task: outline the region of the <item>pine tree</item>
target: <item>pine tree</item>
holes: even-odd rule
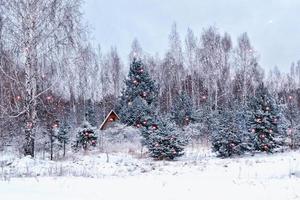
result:
[[[177,157],[182,156],[184,153],[184,146],[186,146],[188,142],[186,138],[182,136],[178,130],[176,130],[175,126],[164,120],[159,120],[159,123],[146,131],[148,135],[147,136],[147,144],[146,144],[149,151],[150,156],[158,160],[164,160],[162,159],[172,160]]]
[[[92,100],[89,99],[87,102],[86,108],[86,112],[85,115],[86,119],[92,126],[96,126],[97,125],[95,111],[94,104],[93,106]]]
[[[249,135],[245,126],[243,110],[235,109],[231,107],[221,111],[218,117],[217,128],[213,131],[212,138],[212,145],[213,151],[217,152],[218,156],[223,157],[230,157],[236,155],[242,155],[251,148],[250,142]]]
[[[91,126],[89,122],[85,121],[84,121],[82,125],[79,129],[76,138],[76,148],[80,148],[81,147],[85,150],[89,150],[87,149],[91,146],[96,146],[97,138],[97,134],[96,136],[95,130],[96,128]]]
[[[269,93],[269,92],[262,82],[257,89],[255,95],[250,100],[248,106],[248,111],[247,116],[248,120],[247,123],[249,132],[251,132],[251,136],[253,145],[253,150],[256,151],[272,152],[276,148],[280,146],[275,135],[279,136],[279,126],[278,126],[280,118],[279,115],[279,110],[277,104]]]
[[[284,115],[286,119],[286,123],[287,125],[286,129],[287,136],[286,134],[287,139],[287,143],[291,149],[298,149],[300,146],[300,116],[299,118],[300,114],[299,109],[297,105],[297,101],[294,95],[288,95],[286,104],[285,105],[283,111],[284,109]]]
[[[57,137],[57,139],[59,143],[60,148],[63,149],[63,155],[65,158],[66,150],[66,146],[69,142],[70,137],[69,134],[70,128],[71,128],[69,124],[65,121],[63,121],[60,125]]]
[[[155,108],[152,107],[147,104],[142,98],[138,96],[133,101],[127,108],[123,108],[122,118],[126,118],[127,120],[126,119],[127,124],[132,125],[138,128],[144,127],[148,127],[154,124],[155,122],[155,116],[156,116],[155,112]]]
[[[194,117],[192,100],[189,95],[185,92],[183,91],[182,93],[175,98],[171,109],[171,119],[174,120],[177,125],[181,127],[187,125],[192,121],[194,121]]]
[[[150,76],[142,62],[134,59],[131,65],[127,80],[125,82],[125,88],[122,93],[119,103],[118,107],[118,111],[120,114],[122,122],[128,125],[133,125],[139,127],[143,126],[148,127],[152,125],[151,119],[155,114],[157,104],[158,88],[154,80],[152,80]]]

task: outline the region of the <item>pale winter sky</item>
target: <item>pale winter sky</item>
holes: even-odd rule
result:
[[[282,70],[287,71],[291,62],[300,59],[300,0],[86,0],[84,11],[88,22],[92,29],[92,38],[95,43],[100,43],[103,51],[107,51],[111,45],[116,45],[121,56],[127,65],[127,55],[128,55],[132,41],[136,36],[141,44],[144,51],[153,54],[158,51],[162,56],[168,46],[168,35],[170,31],[172,23],[176,21],[183,41],[188,27],[192,28],[196,35],[200,35],[203,29],[210,25],[214,25],[218,27],[221,32],[225,31],[231,34],[232,38],[235,42],[238,35],[243,32],[247,32],[255,48],[260,53],[260,63],[265,69],[269,69],[276,65]]]

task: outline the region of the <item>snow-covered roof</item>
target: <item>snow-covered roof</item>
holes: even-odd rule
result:
[[[118,121],[120,118],[119,117],[114,110],[111,110],[109,114],[107,115],[105,119],[100,126],[100,130],[102,130],[103,127],[106,123],[111,115],[113,114],[117,117]]]

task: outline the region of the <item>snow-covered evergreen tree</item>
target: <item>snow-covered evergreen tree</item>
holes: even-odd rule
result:
[[[121,117],[122,122],[128,125],[134,125],[138,127],[148,127],[152,125],[151,119],[155,114],[156,106],[157,104],[158,88],[154,80],[152,80],[150,76],[142,62],[134,59],[131,65],[127,80],[125,82],[126,86],[122,93],[119,103],[118,108],[118,112],[122,118]]]
[[[95,112],[95,108],[93,104],[92,100],[89,99],[87,102],[86,108],[86,112],[85,115],[86,119],[91,125],[92,126],[96,126],[97,124]]]
[[[81,147],[85,150],[89,150],[87,149],[91,146],[96,146],[97,140],[97,136],[95,132],[95,130],[96,128],[91,126],[89,122],[85,121],[84,121],[81,127],[80,127],[76,136],[76,148],[80,148]]]
[[[249,100],[248,107],[248,114],[247,112],[248,119],[247,123],[249,132],[251,132],[251,136],[253,145],[253,151],[259,151],[272,152],[275,148],[279,147],[279,142],[277,141],[279,133],[280,133],[278,124],[280,119],[279,114],[279,109],[273,97],[269,93],[267,89],[262,82],[256,90],[256,94]]]
[[[154,127],[153,125],[151,129],[147,130],[148,135],[146,144],[149,151],[149,155],[154,158],[160,160],[166,159],[168,160],[172,160],[177,157],[182,156],[184,153],[184,147],[187,145],[188,141],[175,127],[174,124],[172,124],[164,120],[159,120],[159,122]]]
[[[69,133],[71,128],[69,124],[65,121],[63,121],[60,125],[59,130],[57,135],[57,139],[59,143],[60,148],[63,150],[63,156],[65,156],[66,152],[66,146],[69,142],[70,138],[70,134]]]
[[[295,97],[295,95],[288,95],[286,103],[284,106],[284,115],[286,119],[286,120],[287,129],[286,127],[287,146],[288,144],[291,149],[298,149],[300,146],[300,114],[299,109],[297,105],[297,101]]]
[[[175,98],[171,109],[171,119],[174,120],[177,125],[182,127],[183,126],[187,125],[191,122],[194,121],[193,109],[193,105],[192,100],[189,95],[185,92],[183,91],[182,93]]]
[[[138,96],[139,97],[135,98],[131,104],[129,104],[127,108],[123,108],[122,118],[126,118],[126,124],[135,126],[135,127],[139,128],[144,127],[148,127],[154,124],[155,122],[155,116],[156,116],[155,112],[155,108],[152,107],[147,104],[142,98]]]
[[[231,107],[221,111],[218,117],[218,121],[217,128],[213,131],[212,138],[212,145],[213,151],[217,152],[218,156],[223,157],[230,157],[236,155],[242,155],[252,147],[250,143],[249,134],[245,126],[245,118],[244,113],[242,109],[235,109]]]

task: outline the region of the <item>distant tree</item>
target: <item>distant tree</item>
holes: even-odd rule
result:
[[[198,47],[197,43],[198,43],[197,39],[193,31],[189,28],[188,28],[185,40],[184,62],[184,64],[187,70],[188,78],[188,83],[186,83],[189,87],[185,89],[191,97],[193,103],[195,106],[197,102],[197,98],[201,98],[197,95],[197,90],[196,86],[197,82],[196,80],[198,76],[199,65],[198,67],[197,64],[197,53]]]
[[[183,55],[181,43],[180,36],[178,32],[176,22],[172,26],[171,31],[169,35],[169,48],[163,60],[161,68],[161,73],[160,80],[162,80],[160,94],[161,101],[160,102],[161,110],[165,112],[169,112],[173,101],[175,97],[181,90],[181,82],[184,78],[185,74],[183,63]]]
[[[65,157],[66,153],[66,145],[69,143],[70,139],[70,131],[71,127],[70,126],[67,122],[66,120],[65,120],[61,122],[59,128],[57,136],[57,139],[59,143],[59,147],[63,150],[63,157]]]
[[[192,101],[189,95],[188,96],[186,92],[181,92],[181,94],[176,96],[176,97],[174,100],[171,110],[171,119],[174,120],[177,125],[182,127],[183,126],[187,125],[192,121],[194,121],[194,117],[193,115],[194,113]]]
[[[120,95],[122,83],[123,77],[123,65],[121,61],[121,59],[119,55],[116,47],[114,47],[113,49],[112,47],[110,54],[110,58],[111,68],[109,67],[111,71],[112,75],[113,90],[113,94],[116,99],[119,95]]]
[[[131,50],[129,56],[129,62],[131,63],[134,59],[141,60],[143,59],[143,50],[137,38],[135,38],[132,43],[131,48]]]
[[[92,100],[88,99],[90,100],[87,100],[86,111],[85,116],[86,114],[86,119],[92,126],[96,126],[97,124],[95,111],[94,102],[93,104]]]
[[[229,57],[231,54],[232,45],[230,36],[225,33],[224,36],[221,35],[217,28],[212,26],[204,30],[202,34],[201,34],[199,51],[198,56],[199,64],[201,67],[202,72],[198,72],[200,75],[201,86],[204,85],[204,94],[201,95],[200,98],[205,97],[210,105],[212,110],[218,110],[218,107],[222,107],[226,106],[227,100],[231,93],[230,86],[230,76],[231,72],[230,70],[231,64]]]
[[[123,65],[117,51],[116,47],[112,47],[109,53],[108,53],[104,56],[103,57],[101,63],[101,69],[100,82],[102,86],[101,89],[102,96],[103,102],[107,103],[104,105],[104,110],[111,105],[114,107],[116,106],[116,102],[115,100],[120,94],[122,85],[123,75]]]
[[[258,86],[263,80],[264,75],[262,70],[258,63],[258,57],[256,52],[254,48],[251,44],[250,40],[247,33],[243,33],[238,39],[238,45],[234,52],[234,64],[236,67],[235,72],[235,76],[233,82],[233,90],[235,97],[241,101],[244,106],[247,102],[247,98],[252,96],[255,94],[255,90]]]

